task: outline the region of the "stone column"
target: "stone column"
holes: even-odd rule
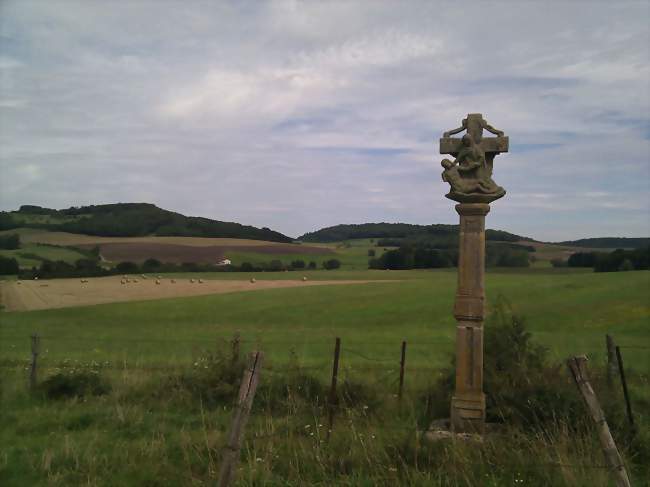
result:
[[[485,313],[485,297],[484,284],[485,262],[485,217],[491,208],[487,203],[461,203],[455,207],[460,216],[460,230],[458,276],[458,287],[455,300],[454,315],[457,321],[456,346],[456,378],[455,391],[451,405],[451,431],[462,433],[483,433],[485,426],[485,396],[483,392],[483,324]]]

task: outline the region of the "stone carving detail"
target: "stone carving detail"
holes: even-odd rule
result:
[[[504,132],[494,128],[484,120],[481,114],[468,114],[467,118],[463,119],[461,127],[444,133],[440,141],[440,153],[453,155],[455,160],[443,159],[441,163],[444,169],[442,179],[450,184],[451,190],[445,197],[461,203],[489,203],[505,195],[505,189],[495,183],[492,178],[493,164],[494,157],[499,153],[508,151],[508,137],[504,136]],[[483,129],[498,136],[496,137],[482,138]],[[461,138],[450,137],[464,130],[468,132]]]

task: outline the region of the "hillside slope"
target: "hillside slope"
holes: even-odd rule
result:
[[[557,245],[563,245],[575,247],[581,247],[595,249],[633,249],[646,247],[650,245],[650,238],[636,238],[614,237],[600,237],[598,238],[586,238],[577,240],[558,242]]]
[[[0,231],[20,227],[36,228],[80,234],[109,237],[172,236],[199,237],[234,238],[290,243],[292,238],[267,228],[258,228],[237,223],[220,221],[197,217],[191,217],[159,208],[153,204],[143,203],[120,203],[116,204],[95,205],[57,210],[30,205],[25,205],[15,212],[0,212]]]
[[[365,239],[369,238],[386,239],[431,240],[445,240],[456,241],[458,234],[458,225],[435,224],[431,225],[420,225],[400,223],[383,223],[343,224],[325,228],[302,235],[297,239],[306,242],[319,242],[324,243],[355,239]],[[531,239],[503,231],[487,229],[486,234],[486,240],[513,242]]]

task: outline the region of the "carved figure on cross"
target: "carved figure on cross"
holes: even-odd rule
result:
[[[493,164],[494,157],[500,153],[508,151],[508,137],[504,136],[504,132],[495,128],[482,118],[482,114],[468,114],[467,118],[463,119],[461,127],[444,133],[440,141],[440,153],[453,155],[455,160],[444,159],[441,164],[445,169],[442,175],[443,181],[450,183],[451,189],[446,196],[451,199],[463,203],[489,203],[505,195],[505,190],[492,180]],[[483,129],[498,136],[483,138]],[[461,138],[450,137],[464,130],[468,132]]]

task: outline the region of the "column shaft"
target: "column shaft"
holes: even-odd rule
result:
[[[490,208],[488,204],[478,203],[463,203],[455,206],[460,216],[460,229],[458,275],[458,286],[454,309],[454,315],[457,321],[456,346],[456,376],[455,393],[452,399],[451,412],[451,429],[456,432],[473,432],[480,433],[484,432],[485,416],[485,396],[483,392],[483,324],[485,313],[484,275],[485,271],[485,218]]]

